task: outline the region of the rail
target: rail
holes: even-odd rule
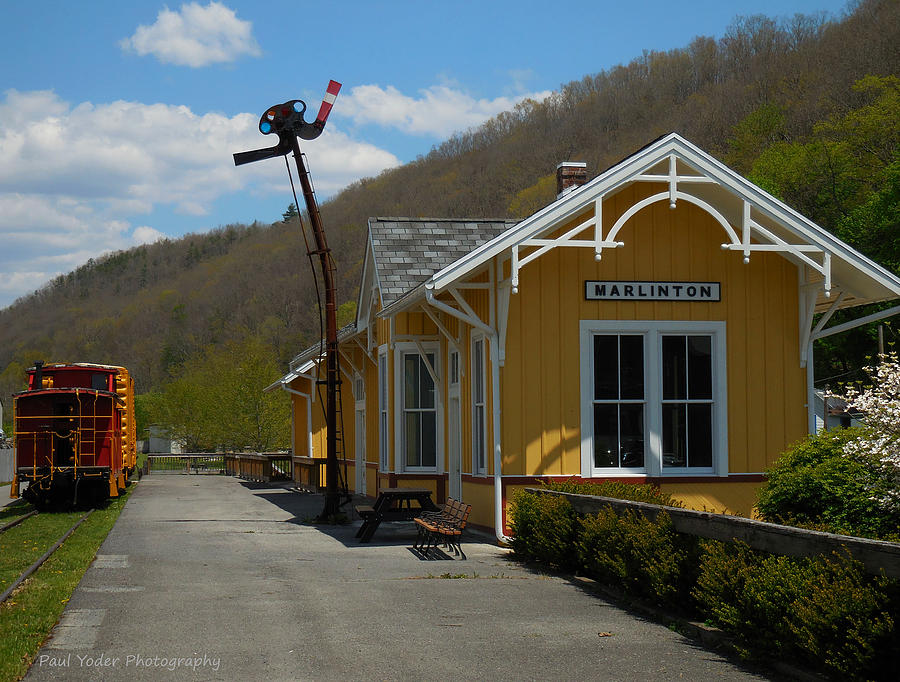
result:
[[[147,458],[147,474],[220,474],[225,472],[224,455],[220,453],[185,453],[183,454],[149,454]]]
[[[16,588],[37,570],[63,543],[90,515],[95,510],[91,509],[84,514],[50,549],[29,567],[0,595],[0,603],[4,602],[14,592]]]
[[[294,473],[293,478],[299,488],[313,492],[321,492],[325,490],[326,476],[326,469],[327,457],[319,457],[293,456],[292,460]]]
[[[288,481],[293,480],[293,461],[290,453],[278,452],[280,453],[224,453],[224,464],[225,472],[230,475],[257,482]]]

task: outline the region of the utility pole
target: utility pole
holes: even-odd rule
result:
[[[326,487],[324,508],[318,520],[326,523],[339,513],[341,493],[339,486],[339,464],[337,458],[337,398],[340,384],[336,313],[337,309],[334,264],[326,238],[315,196],[297,139],[313,140],[320,135],[342,84],[331,80],[317,118],[312,124],[304,120],[306,105],[302,100],[292,100],[269,108],[260,118],[259,129],[263,134],[277,133],[280,142],[274,147],[233,154],[235,166],[293,153],[315,240],[315,249],[308,252],[309,256],[318,256],[325,290],[326,387],[327,391],[326,408],[327,435],[326,440]]]

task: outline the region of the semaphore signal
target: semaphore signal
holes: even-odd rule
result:
[[[341,486],[337,454],[338,442],[338,409],[340,386],[336,315],[337,310],[334,265],[327,243],[315,196],[297,139],[312,140],[320,136],[342,85],[331,79],[315,121],[309,123],[305,121],[306,104],[301,100],[291,100],[269,107],[260,118],[258,129],[263,135],[277,134],[279,143],[272,147],[233,154],[235,166],[293,153],[315,240],[315,249],[307,251],[310,257],[319,256],[325,292],[326,383],[327,388],[326,411],[327,432],[326,441],[326,483],[325,506],[318,520],[329,523],[340,511],[342,492],[346,494],[346,482]]]

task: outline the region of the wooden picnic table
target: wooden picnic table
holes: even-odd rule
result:
[[[432,491],[422,488],[414,488],[399,487],[380,490],[373,505],[357,505],[356,510],[363,519],[363,523],[357,532],[356,537],[362,542],[369,542],[382,521],[408,521],[416,518],[426,511],[435,511],[439,509],[431,499]]]

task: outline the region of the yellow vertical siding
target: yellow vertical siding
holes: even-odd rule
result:
[[[683,201],[673,211],[664,201],[650,206],[634,216],[618,235],[625,247],[605,251],[599,264],[590,248],[559,247],[526,265],[519,273],[519,293],[511,299],[503,383],[503,448],[514,463],[503,474],[524,475],[571,475],[580,473],[580,388],[578,328],[581,319],[725,321],[727,338],[729,473],[763,471],[787,444],[803,436],[806,428],[805,370],[800,369],[796,267],[778,253],[756,253],[746,265],[739,254],[720,249],[726,233],[706,212]],[[584,280],[715,281],[723,283],[721,302],[633,302],[585,301]],[[645,186],[625,188],[604,203],[604,224],[607,231],[620,213],[660,187]],[[580,215],[554,232],[559,235],[585,219]]]

